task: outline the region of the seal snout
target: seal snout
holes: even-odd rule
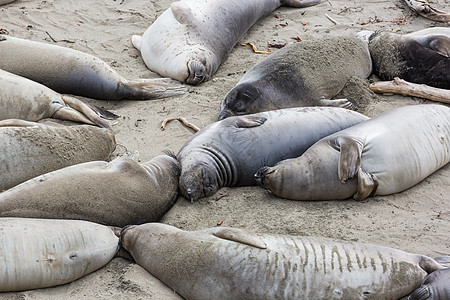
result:
[[[261,168],[254,174],[254,178],[258,186],[265,189],[266,187],[266,182],[265,178],[266,174],[270,173],[269,171],[269,167],[266,166]]]

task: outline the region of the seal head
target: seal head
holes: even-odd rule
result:
[[[213,169],[209,167],[208,168],[206,164],[202,163],[196,165],[191,168],[181,176],[179,185],[182,195],[188,199],[193,202],[203,197],[207,197],[212,195],[217,192],[219,188],[219,184],[217,181],[217,174],[214,174]]]
[[[238,85],[229,92],[226,96],[223,102],[223,107],[219,113],[218,120],[222,120],[226,118],[231,116],[238,115],[250,114],[259,110],[258,100],[261,95],[260,89],[249,83],[244,83]]]

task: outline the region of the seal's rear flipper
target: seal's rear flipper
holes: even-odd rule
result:
[[[352,197],[356,200],[362,200],[370,196],[374,195],[377,189],[379,184],[377,178],[372,174],[365,172],[360,168],[358,172],[358,180],[357,193]]]
[[[142,40],[142,36],[134,35],[133,35],[131,39],[131,41],[133,45],[137,50],[141,51]]]
[[[358,143],[357,141],[350,137],[344,136],[340,136],[335,139],[328,142],[331,147],[340,152],[338,171],[339,178],[342,183],[344,183],[349,179],[353,178],[357,173],[361,166],[361,161],[362,143]]]
[[[90,104],[86,103],[97,115],[105,119],[110,120],[115,120],[119,118],[119,116],[115,114],[110,111],[95,105]]]
[[[214,228],[209,231],[216,237],[244,244],[266,250],[267,246],[263,240],[258,236],[236,228]]]
[[[356,110],[356,106],[352,103],[346,99],[329,99],[321,98],[323,99],[319,100],[320,105],[325,106],[338,107],[345,108],[351,110]]]
[[[79,122],[90,124],[92,124],[112,130],[111,125],[96,114],[88,105],[81,101],[73,97],[62,95],[62,99],[67,106],[68,107],[63,107],[57,110],[52,117],[54,118]]]
[[[299,8],[311,6],[316,5],[320,3],[320,0],[282,0],[281,3],[282,5],[295,7],[299,7]]]
[[[169,78],[155,78],[153,79],[143,79],[132,81],[128,81],[123,84],[120,88],[119,93],[121,93],[125,99],[145,100],[161,98],[169,97],[177,95],[184,94],[184,90],[185,86],[180,84],[179,82]]]

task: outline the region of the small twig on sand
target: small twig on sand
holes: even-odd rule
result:
[[[341,24],[332,18],[327,14],[324,15],[332,22],[337,25]]]
[[[177,120],[181,122],[187,127],[192,129],[197,132],[198,130],[199,132],[200,128],[190,123],[184,118],[168,118],[164,119],[160,127],[163,132],[167,123],[173,121],[173,120]]]
[[[56,42],[61,42],[74,43],[74,41],[66,40],[67,39],[60,40],[56,40],[52,37],[48,31],[46,31],[46,34],[50,37],[53,42],[58,43]]]
[[[52,41],[56,43],[57,41],[50,35],[48,31],[46,31],[46,33],[52,40]]]
[[[423,98],[444,103],[450,104],[450,90],[437,88],[428,86],[429,85],[411,83],[403,80],[397,77],[396,77],[391,81],[384,81],[373,83],[369,86],[371,90],[376,93],[391,93],[400,94],[406,96],[410,96]]]
[[[258,50],[254,44],[249,42],[248,43],[242,44],[240,45],[243,46],[251,47],[255,53],[264,54],[270,54],[274,52],[272,51],[266,51]]]

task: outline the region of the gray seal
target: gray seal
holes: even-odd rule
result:
[[[282,161],[273,167],[264,167],[254,175],[260,185],[279,197],[296,200],[325,200],[344,199],[352,197],[357,200],[376,195],[387,195],[403,191],[415,185],[440,168],[446,165],[450,160],[450,108],[444,105],[431,104],[400,107],[383,113],[369,120],[326,137],[319,141],[298,158]]]
[[[339,241],[324,238],[281,235],[254,234],[235,228],[218,227],[204,230],[192,231],[184,231],[165,224],[151,223],[138,226],[132,226],[122,230],[120,241],[122,247],[131,254],[136,263],[143,267],[186,299],[397,299],[409,294],[420,285],[427,273],[442,269],[442,265],[427,256],[412,254],[396,249],[363,243]]]
[[[132,35],[132,44],[139,50],[146,65],[149,69],[165,77],[169,77],[193,85],[209,80],[243,35],[262,17],[266,16],[281,5],[297,7],[303,7],[318,4],[321,0],[248,0],[244,1],[238,0],[183,0],[173,2],[168,9],[155,20],[142,36]]]
[[[345,99],[329,100],[340,92],[351,77],[367,78],[372,73],[372,64],[367,45],[359,39],[353,36],[341,37],[328,36],[289,45],[272,54],[246,72],[236,86],[228,92],[222,104],[222,109],[219,113],[219,120],[235,115],[249,114],[276,109],[293,107],[310,106],[337,106],[351,109],[355,106]]]
[[[59,219],[80,219],[112,226],[122,227],[126,225],[157,221],[172,207],[178,197],[178,182],[180,170],[180,166],[173,155],[160,155],[145,163],[141,164],[128,157],[119,157],[110,162],[98,161],[84,163],[68,167],[39,176],[16,186],[0,194],[0,217],[13,217]]]
[[[42,84],[60,93],[76,95],[98,99],[107,100],[132,99],[142,100],[172,96],[182,93],[182,86],[173,82],[175,81],[160,78],[154,79],[142,79],[130,81],[123,77],[104,61],[89,54],[73,49],[50,44],[27,40],[0,34],[0,68],[11,73],[22,76]]]
[[[397,77],[410,82],[429,85],[440,88],[450,89],[450,28],[444,27],[434,27],[402,35],[388,32],[362,32],[361,35],[365,35],[369,42],[369,50],[373,59],[374,69],[374,73],[383,80],[392,80]]]
[[[437,270],[427,275],[422,285],[418,288],[409,296],[407,300],[435,300],[450,299],[450,267],[449,268]]]
[[[244,116],[231,117],[211,124],[198,132],[186,142],[177,155],[182,167],[182,171],[180,179],[180,192],[188,199],[193,201],[202,197],[211,196],[219,189],[226,186],[247,186],[256,184],[253,175],[259,168],[265,165],[273,165],[281,160],[299,156],[318,140],[330,134],[361,122],[369,118],[356,112],[341,108],[329,107],[309,107],[307,108],[291,108],[265,112]]]
[[[89,161],[106,160],[115,148],[116,144],[113,132],[107,129],[87,125],[65,126],[54,126],[18,120],[6,120],[0,122],[0,192],[37,176],[69,166]]]

